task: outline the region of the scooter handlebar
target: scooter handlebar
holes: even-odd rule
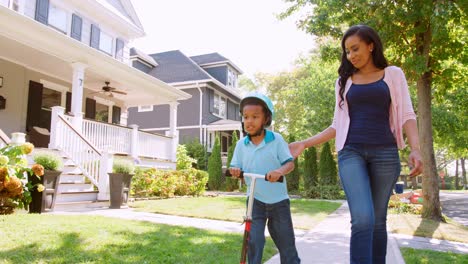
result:
[[[260,174],[251,173],[247,173],[243,171],[242,170],[239,178],[249,177],[253,179],[256,178],[256,179],[261,178],[262,178],[266,181],[268,181],[267,176],[267,174],[264,175]],[[225,173],[225,176],[228,177],[232,177],[231,173],[230,172],[228,168]],[[284,180],[284,176],[282,176],[276,181],[282,183]]]

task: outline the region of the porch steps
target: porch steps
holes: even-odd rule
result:
[[[36,148],[30,158],[29,162],[32,164],[34,163],[33,158],[35,152],[45,151],[49,152],[53,152],[57,154],[62,158],[64,166],[63,165],[60,181],[58,188],[56,202],[56,207],[60,208],[68,204],[73,203],[92,203],[97,201],[97,196],[98,192],[92,183],[85,177],[80,169],[65,155],[61,151],[57,150],[48,149]]]

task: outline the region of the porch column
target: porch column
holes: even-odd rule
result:
[[[71,64],[73,69],[72,86],[72,93],[71,108],[71,112],[74,117],[73,120],[73,124],[76,129],[81,132],[83,113],[82,104],[83,106],[83,97],[84,75],[85,69],[87,65],[79,62],[75,62]]]
[[[130,128],[132,128],[131,136],[130,151],[131,156],[135,159],[138,159],[139,154],[138,151],[139,146],[138,145],[139,142],[138,137],[138,128],[139,126],[135,124],[129,125]]]
[[[179,141],[178,133],[177,128],[177,107],[179,103],[177,102],[172,102],[168,105],[170,105],[170,135],[172,138],[171,159],[171,160],[175,162],[176,160],[176,156],[177,148]]]

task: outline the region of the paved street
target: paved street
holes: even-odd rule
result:
[[[442,210],[444,214],[456,221],[468,227],[468,193],[460,193],[446,192],[440,191],[440,199],[442,206]]]

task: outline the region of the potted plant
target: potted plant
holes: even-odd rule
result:
[[[0,149],[0,215],[7,214],[12,214],[16,208],[27,209],[31,199],[30,189],[33,186],[27,182],[27,177],[28,173],[32,173],[31,169],[28,166],[26,155],[30,154],[35,147],[30,143],[21,143],[19,144],[10,144]]]
[[[58,155],[52,152],[39,152],[34,155],[33,159],[35,163],[31,168],[33,172],[29,176],[29,180],[33,185],[31,192],[32,197],[32,201],[29,207],[29,213],[38,213],[50,211],[54,209],[57,193],[58,185],[60,181],[61,170],[63,166],[62,158]]]
[[[112,173],[108,173],[109,175],[110,202],[110,208],[116,209],[120,209],[121,205],[126,205],[128,201],[129,192],[130,190],[131,180],[134,174],[135,167],[132,161],[122,159],[115,159],[113,165]]]

